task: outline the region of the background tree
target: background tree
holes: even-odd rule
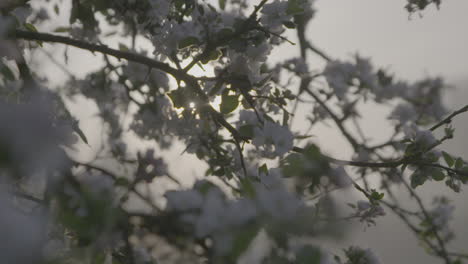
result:
[[[427,252],[447,263],[461,263],[467,255],[449,250],[447,243],[454,237],[447,223],[454,208],[445,197],[437,197],[432,207],[425,205],[415,189],[428,181],[440,181],[457,193],[467,180],[468,166],[464,160],[437,148],[455,134],[450,120],[468,110],[467,105],[450,114],[440,100],[446,86],[441,78],[429,78],[412,83],[398,79],[387,70],[374,67],[369,59],[358,54],[345,61],[335,59],[318,48],[305,35],[306,27],[314,16],[313,1],[300,0],[278,1],[180,1],[176,0],[108,1],[104,0],[42,1],[12,1],[1,1],[0,34],[1,57],[0,154],[2,231],[9,242],[0,253],[6,263],[235,263],[241,261],[254,263],[380,263],[375,254],[356,245],[335,253],[320,245],[321,238],[341,238],[354,218],[366,225],[372,225],[388,212],[396,214],[421,241]],[[72,101],[81,98],[95,101],[103,126],[100,149],[91,162],[80,162],[80,153],[94,141],[80,129],[79,114],[72,110]],[[384,142],[373,145],[358,124],[362,116],[358,107],[368,101],[395,107],[388,118],[394,134]],[[349,160],[339,160],[320,151],[320,140],[292,126],[294,122],[307,122],[310,128],[324,122],[333,123],[355,153]],[[197,181],[189,189],[183,181],[184,175],[171,175],[164,152],[182,146],[186,153],[193,154],[206,164],[206,179]],[[88,50],[101,61],[84,76],[76,76],[67,70],[68,48],[58,57],[49,54],[46,47],[50,44]],[[41,50],[68,76],[66,83],[46,90],[50,83],[39,74],[41,63],[33,60]],[[346,203],[351,211],[340,211],[331,193],[351,187],[362,193],[362,200]],[[416,211],[401,204],[391,188],[396,185],[402,186],[415,199]],[[277,61],[269,55],[281,44],[296,49],[299,55],[284,61]],[[440,1],[409,1],[405,7],[413,15],[421,12],[429,5],[440,5]],[[310,54],[318,55],[327,63],[324,68],[315,68],[307,62]],[[299,105],[309,105],[313,109],[305,121],[297,111]],[[297,41],[285,37],[285,30],[297,32]],[[68,17],[68,26],[56,26],[62,16]],[[133,148],[134,142],[146,142],[145,148]],[[166,188],[159,183],[171,180],[173,185]],[[111,40],[119,45],[111,47],[103,43]],[[378,178],[377,188],[369,179]],[[442,130],[440,138],[432,134]]]

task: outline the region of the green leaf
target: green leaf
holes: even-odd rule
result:
[[[239,128],[239,132],[242,137],[249,138],[253,138],[254,136],[254,126],[252,125],[246,124],[248,125],[244,125]]]
[[[431,174],[432,178],[437,181],[441,181],[445,179],[445,175],[442,170],[438,168],[434,168],[433,170],[432,168]]]
[[[288,120],[289,122],[290,117],[289,113],[286,111],[284,111],[283,114],[283,126],[287,126],[288,124]]]
[[[293,263],[300,264],[317,264],[321,263],[321,253],[320,249],[310,245],[306,245],[300,249],[296,255],[296,261]]]
[[[217,32],[217,38],[221,39],[230,37],[234,32],[231,28],[223,28]]]
[[[119,43],[118,47],[119,45],[119,48],[120,51],[125,51],[126,52],[130,50],[125,44],[121,43]]]
[[[246,197],[250,198],[254,198],[256,194],[255,188],[252,182],[251,178],[241,178],[240,181],[241,191],[242,189],[243,194]]]
[[[84,4],[83,2],[82,4],[80,0],[73,0],[72,3],[72,7],[70,16],[69,20],[71,25],[72,24],[74,23],[78,20],[82,22],[84,28],[93,29],[96,25],[97,27],[98,23],[95,17],[95,13],[93,10],[93,6],[89,4]]]
[[[121,186],[126,187],[130,185],[130,181],[126,178],[122,177],[118,177],[120,178],[117,178],[114,184],[117,186]]]
[[[239,258],[249,246],[253,240],[257,235],[260,229],[258,225],[254,224],[251,225],[246,227],[245,227],[234,233],[235,237],[233,242],[232,249],[230,253],[229,258],[232,262],[230,263],[236,263],[238,258]]]
[[[205,57],[201,60],[202,65],[203,64],[206,64],[211,61],[218,60],[221,56],[222,55],[221,51],[217,50],[213,50]]]
[[[24,23],[24,25],[25,29],[31,32],[38,32],[38,31],[35,26],[29,23]],[[40,46],[42,47],[43,46],[43,42],[38,40],[36,40],[36,43]]]
[[[320,149],[316,146],[311,144],[307,146],[299,153],[292,153],[282,160],[281,165],[284,177],[298,177],[303,179],[307,179],[307,178],[311,180],[309,188],[312,192],[320,183],[320,177],[330,171],[330,165],[328,160],[321,154]]]
[[[303,12],[304,10],[302,6],[303,0],[289,0],[286,12],[287,15],[295,15]]]
[[[218,0],[219,6],[222,10],[225,10],[226,4],[226,0]]]
[[[106,254],[102,252],[98,253],[92,262],[92,264],[104,264],[106,259]]]
[[[1,66],[0,71],[3,76],[8,80],[13,81],[15,80],[15,76],[12,70],[6,65],[0,62],[1,63],[0,66]]]
[[[406,169],[408,165],[409,164],[403,164],[401,168],[401,173],[403,173]]]
[[[294,137],[294,138],[300,140],[307,139],[315,136],[311,135],[297,135],[295,136]]]
[[[453,138],[454,133],[455,129],[453,127],[449,126],[447,126],[444,130],[445,133],[447,137],[452,138]]]
[[[454,165],[454,160],[451,155],[444,151],[442,151],[442,154],[445,161],[448,166],[451,167]]]
[[[220,105],[220,109],[221,113],[226,114],[228,114],[235,110],[238,107],[239,103],[239,99],[238,95],[224,95],[223,93],[222,98],[222,100]]]
[[[460,192],[460,185],[455,182],[453,178],[449,178],[449,179],[445,181],[445,184],[451,189],[455,192],[457,193]]]
[[[268,175],[268,169],[267,164],[264,164],[258,168],[258,172],[259,176],[261,174]]]
[[[372,190],[371,197],[374,200],[379,200],[383,199],[384,195],[384,193],[380,193],[374,190]]]
[[[462,168],[464,164],[464,162],[461,158],[457,158],[455,162],[455,168],[458,169]]]
[[[202,195],[206,195],[210,190],[214,188],[219,188],[216,185],[209,181],[202,181],[204,182],[200,182],[196,187],[196,188]]]
[[[69,32],[70,30],[70,28],[68,27],[57,27],[54,31],[54,32],[59,33]]]
[[[184,107],[186,103],[186,99],[184,91],[184,89],[180,88],[172,91],[168,93],[167,94],[171,100],[175,108],[180,108]]]
[[[292,29],[296,28],[296,24],[294,22],[290,21],[284,21],[283,24],[284,26],[290,29]]]
[[[214,173],[211,173],[215,176],[221,177],[221,176],[225,175],[225,171],[224,168],[220,168],[218,169],[212,172]]]
[[[198,39],[198,38],[192,36],[188,36],[190,37],[185,38],[180,41],[179,41],[178,45],[178,49],[183,49],[194,45],[198,45],[200,43]]]
[[[88,140],[86,136],[79,126],[77,120],[74,120],[72,123],[72,128],[74,132],[78,134],[78,135],[81,139],[84,142],[89,145]]]
[[[38,32],[38,31],[35,26],[29,23],[24,23],[24,27],[29,31],[34,32]]]
[[[464,166],[464,167],[460,169],[460,173],[457,174],[461,176],[461,181],[462,179],[463,184],[466,184],[468,180],[468,166]]]
[[[418,171],[415,171],[410,177],[411,183],[411,187],[414,189],[418,186],[425,184],[423,183],[428,179]]]
[[[59,15],[60,12],[59,7],[56,3],[54,6],[54,12],[57,14],[55,15]]]

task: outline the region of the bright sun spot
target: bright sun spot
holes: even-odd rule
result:
[[[195,103],[194,102],[190,102],[189,105],[190,108],[195,108]]]

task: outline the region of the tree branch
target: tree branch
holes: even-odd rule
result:
[[[197,78],[186,73],[185,71],[176,69],[165,63],[154,60],[145,56],[129,52],[116,50],[108,47],[104,45],[94,44],[61,36],[44,33],[17,30],[13,33],[16,38],[30,40],[37,40],[45,42],[49,42],[65,44],[93,52],[97,52],[115,57],[119,59],[123,59],[143,64],[151,68],[155,68],[172,75],[175,79],[184,81],[200,98],[204,104],[200,110],[205,110],[211,115],[213,119],[228,130],[235,139],[244,140],[247,138],[241,136],[237,130],[228,122],[225,119],[222,114],[218,112],[209,104],[209,100],[206,94],[204,93],[199,84]]]
[[[456,116],[460,114],[468,111],[468,105],[465,105],[465,106],[454,112],[445,118],[441,121],[430,128],[431,131],[433,131],[440,127],[441,126],[445,124],[447,124],[451,123],[452,119]]]

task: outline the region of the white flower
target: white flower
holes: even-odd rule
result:
[[[260,62],[249,58],[246,54],[242,53],[232,52],[228,52],[228,56],[230,60],[230,63],[228,67],[229,72],[238,75],[243,76],[247,76],[251,84],[254,84],[258,82],[263,78],[260,72],[261,64]],[[255,58],[262,59],[262,56]]]
[[[255,131],[255,136],[252,142],[255,146],[260,147],[264,147],[267,152],[273,151],[271,152],[277,156],[281,156],[290,151],[293,147],[293,143],[294,137],[292,133],[289,128],[270,121],[265,121],[262,129]],[[275,149],[270,150],[271,146]]]
[[[345,250],[346,254],[346,256],[350,259],[344,264],[380,264],[382,263],[374,252],[370,249],[362,249],[359,247],[353,246]]]
[[[135,264],[145,264],[152,263],[152,258],[150,252],[145,247],[141,246],[133,246],[133,256]]]
[[[28,17],[32,14],[32,9],[28,6],[21,6],[17,8],[16,8],[12,11],[10,13],[15,16],[19,23],[22,24],[26,22],[27,22]]]
[[[6,35],[11,27],[15,25],[14,24],[12,17],[7,17],[0,15],[0,58],[6,57],[8,59],[14,60],[20,58],[21,56],[20,50],[13,40],[5,39],[7,37]]]
[[[266,62],[267,59],[272,49],[272,46],[266,42],[262,42],[262,43],[256,46],[251,45],[247,47],[246,53],[250,61],[261,62]]]
[[[159,28],[157,33],[152,39],[155,49],[154,53],[163,56],[162,59],[165,57],[170,57],[177,52],[179,46],[179,42],[184,39],[188,37],[195,37],[201,40],[201,34],[202,30],[200,25],[194,21],[190,21],[181,23],[180,24],[176,22],[171,20],[172,21],[166,21],[161,28]]]
[[[430,146],[436,143],[438,141],[437,140],[434,136],[430,130],[420,130],[419,127],[414,124],[409,124],[411,125],[406,125],[402,128],[406,136],[413,139],[416,143],[421,144],[426,147]]]
[[[418,117],[418,115],[416,111],[413,106],[413,105],[405,103],[402,103],[398,105],[397,106],[390,115],[388,119],[398,120],[400,124],[404,125],[405,124],[410,122],[414,122]]]
[[[114,182],[112,178],[107,176],[103,174],[95,174],[87,172],[81,174],[77,176],[77,179],[80,183],[86,190],[87,192],[91,192],[97,197],[99,196],[112,194],[114,190]]]
[[[447,204],[441,204],[430,212],[432,216],[432,220],[433,224],[439,227],[443,227],[451,220],[455,207],[451,205]]]
[[[450,228],[449,223],[452,219],[455,208],[452,204],[450,204],[448,199],[444,197],[436,197],[434,200],[434,208],[429,211],[433,226],[438,229],[439,233],[444,241],[448,241],[454,238],[454,235]],[[431,228],[433,227],[428,227]]]
[[[156,22],[160,22],[163,19],[169,14],[171,2],[170,0],[150,0],[149,2],[152,7],[153,8],[149,11],[150,13],[152,18],[159,20]]]
[[[85,28],[77,26],[72,26],[69,32],[70,36],[77,39],[85,40],[90,42],[95,43],[99,41],[99,37],[100,29],[96,28],[92,30],[88,28],[85,29]]]
[[[287,14],[288,2],[284,1],[275,0],[274,2],[265,5],[261,11],[262,17],[261,15],[260,21],[262,25],[266,27],[271,31],[275,33],[281,33],[283,30],[283,23],[291,20],[292,16]]]
[[[291,68],[294,72],[300,76],[303,76],[308,74],[309,72],[308,66],[306,62],[305,62],[303,58],[294,58],[284,62],[284,65],[286,65]]]
[[[226,223],[224,217],[226,213],[225,210],[225,202],[223,193],[219,189],[211,188],[205,196],[200,216],[199,216],[195,225],[195,235],[201,238],[213,233],[218,230],[222,228]]]
[[[365,210],[369,209],[371,206],[371,205],[368,201],[360,200],[357,202],[357,206],[358,210],[362,211]]]
[[[254,205],[253,201],[246,199],[240,199],[233,201],[229,201],[225,207],[225,220],[227,225],[234,226],[240,226],[246,223],[257,216],[257,210]]]
[[[364,58],[357,55],[356,54],[355,76],[360,79],[359,80],[361,85],[366,87],[372,90],[373,92],[380,91],[381,89],[379,82],[372,66],[369,59],[368,58]]]
[[[258,203],[259,208],[262,213],[272,217],[272,220],[277,221],[287,221],[295,218],[304,206],[303,201],[296,195],[288,191],[282,182],[280,177],[281,177],[279,170],[271,169],[267,175],[262,175],[260,183],[256,184],[256,196],[255,198]]]
[[[380,264],[381,262],[375,253],[370,249],[366,249],[365,252],[365,257],[367,261],[367,264]]]
[[[329,61],[326,66],[323,73],[329,85],[334,91],[338,99],[343,100],[345,99],[345,95],[347,92],[350,85],[350,80],[352,79],[354,72],[354,66],[349,63],[343,63],[339,61]]]
[[[36,95],[31,96],[30,102],[21,104],[9,104],[0,102],[0,122],[3,126],[0,130],[0,144],[3,152],[10,157],[8,166],[18,169],[18,177],[42,176],[45,181],[51,184],[58,180],[56,175],[62,175],[52,173],[53,170],[69,168],[70,164],[69,160],[65,153],[60,146],[68,144],[68,140],[72,135],[71,127],[58,124],[51,107],[54,103],[46,94]]]
[[[1,263],[27,264],[36,262],[41,256],[41,249],[46,241],[47,221],[47,216],[42,206],[38,210],[27,210],[31,212],[25,212],[24,208],[19,209],[17,204],[13,204],[14,198],[9,195],[11,191],[5,188],[5,186],[0,186],[0,231],[3,241],[0,250]]]
[[[342,188],[348,187],[352,184],[352,180],[348,174],[342,166],[338,167],[331,170],[330,177],[332,182],[339,187]]]
[[[170,191],[165,194],[165,196],[167,199],[167,209],[177,211],[185,211],[197,209],[201,208],[203,204],[203,196],[199,191],[195,190],[182,190],[178,191]]]

